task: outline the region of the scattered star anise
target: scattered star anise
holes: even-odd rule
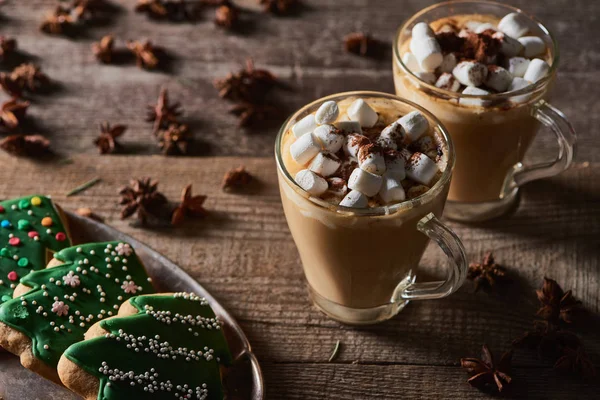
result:
[[[0,87],[8,94],[12,97],[17,98],[21,97],[23,93],[23,89],[18,81],[12,78],[11,74],[4,73],[0,73]]]
[[[575,299],[571,290],[564,292],[562,288],[553,280],[545,277],[543,285],[541,289],[536,291],[537,296],[541,304],[541,307],[536,314],[548,321],[555,323],[562,321],[566,323],[572,323],[575,315],[581,308],[581,301]]]
[[[8,37],[4,36],[0,36],[0,61],[3,61],[7,59],[13,53],[14,53],[17,47],[17,41],[13,38]]]
[[[114,152],[121,147],[115,139],[123,135],[127,128],[127,125],[116,125],[112,126],[107,122],[101,123],[101,133],[99,137],[95,139],[94,144],[98,147],[100,154],[108,154]]]
[[[487,290],[493,289],[497,283],[504,283],[509,280],[505,268],[495,263],[494,257],[492,252],[487,252],[484,256],[483,260],[479,263],[471,263],[468,268],[467,277],[475,282],[475,291],[478,291],[482,287]]]
[[[106,35],[98,42],[94,42],[92,45],[92,50],[94,55],[97,59],[103,63],[108,64],[112,62],[113,55],[114,39],[113,35]]]
[[[233,190],[240,187],[244,186],[250,183],[253,178],[251,174],[246,170],[244,166],[240,166],[229,171],[224,175],[222,186],[223,190]]]
[[[361,32],[355,32],[349,34],[344,37],[344,48],[346,52],[368,57],[375,57],[381,55],[382,43],[375,39],[371,35]]]
[[[512,349],[504,353],[499,363],[495,364],[491,353],[487,345],[483,345],[481,359],[473,358],[461,358],[461,366],[467,370],[472,375],[467,382],[471,385],[483,391],[492,390],[497,390],[501,393],[512,380],[510,376],[510,366],[512,358]]]
[[[259,103],[263,101],[268,91],[278,84],[277,78],[269,71],[262,69],[255,69],[253,60],[249,58],[246,62],[246,67],[237,73],[230,73],[225,78],[214,80],[214,86],[219,92],[220,97],[236,101],[244,101],[252,103]]]
[[[61,5],[56,7],[53,12],[47,15],[45,19],[40,26],[40,30],[46,33],[51,34],[72,34],[75,25],[75,21],[71,13],[71,8]]]
[[[238,11],[236,7],[231,4],[225,4],[218,7],[215,11],[215,16],[214,23],[219,26],[223,27],[227,29],[231,29],[237,21],[238,17]]]
[[[203,206],[207,196],[202,195],[192,196],[192,185],[190,184],[182,189],[181,202],[173,212],[171,221],[172,225],[178,225],[182,223],[187,216],[194,217],[201,217],[207,214],[206,210]]]
[[[121,214],[121,219],[125,219],[137,212],[137,217],[142,224],[146,224],[149,215],[158,215],[163,207],[167,204],[167,199],[163,194],[157,191],[158,182],[149,178],[143,178],[130,181],[130,186],[123,187],[119,193],[121,197],[120,203],[123,207]]]
[[[146,13],[150,18],[157,19],[166,19],[166,18],[177,21],[180,21],[185,19],[192,20],[194,15],[190,8],[185,0],[138,0],[138,3],[135,8],[136,12]]]
[[[155,135],[159,129],[163,128],[172,123],[177,123],[177,118],[182,114],[181,105],[179,102],[171,103],[169,101],[168,92],[166,88],[162,88],[156,105],[148,105],[146,121],[154,123],[153,132]]]
[[[138,67],[145,69],[152,69],[156,68],[159,62],[159,59],[157,55],[157,50],[149,40],[142,41],[127,41],[127,47],[135,56]]]
[[[233,114],[237,115],[239,119],[238,126],[245,127],[256,126],[257,123],[268,119],[278,113],[279,109],[274,106],[266,104],[255,104],[248,102],[242,102],[231,107],[229,111]]]
[[[537,351],[539,358],[555,360],[561,353],[562,349],[566,347],[575,348],[580,347],[580,340],[575,334],[569,331],[561,329],[557,326],[547,321],[542,321],[536,320],[533,325],[533,329],[524,333],[523,335],[512,342],[512,345],[518,348],[528,348]]]
[[[563,350],[563,355],[558,359],[554,365],[554,369],[566,373],[572,373],[585,378],[594,377],[596,376],[596,371],[592,362],[589,358],[582,345],[581,345],[576,348],[566,347]]]
[[[24,63],[14,69],[11,74],[12,79],[18,83],[23,89],[33,93],[46,87],[51,82],[47,75],[43,73],[40,67],[32,63]]]
[[[171,123],[167,129],[160,130],[158,134],[159,146],[165,155],[182,154],[186,154],[188,145],[191,139],[187,125],[175,123]]]
[[[30,104],[29,102],[21,102],[17,99],[13,99],[3,103],[0,110],[0,127],[4,127],[10,130],[17,128],[19,124],[24,118],[27,110]]]
[[[162,0],[138,0],[138,4],[134,7],[136,12],[145,13],[150,17],[158,19],[164,18],[168,15],[167,9],[165,5]]]
[[[260,4],[263,5],[264,10],[271,13],[283,15],[289,13],[292,9],[294,7],[299,3],[298,0],[260,0]]]
[[[16,156],[31,157],[40,157],[49,154],[50,141],[41,135],[28,135],[14,134],[6,137],[0,141],[0,148],[9,153]]]

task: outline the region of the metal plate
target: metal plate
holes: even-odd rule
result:
[[[163,256],[137,240],[104,224],[67,212],[67,216],[74,243],[98,242],[118,240],[130,243],[144,264],[148,273],[153,279],[158,290],[172,292],[193,292],[207,299],[215,312],[222,319],[225,334],[235,361],[224,377],[229,399],[241,399],[260,400],[264,399],[263,379],[259,364],[243,331],[233,318],[208,291],[175,264]],[[17,357],[3,351],[0,355],[0,400],[76,400],[78,396],[22,367]]]

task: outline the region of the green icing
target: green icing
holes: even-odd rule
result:
[[[129,245],[117,242],[87,244],[64,249],[54,255],[58,260],[63,261],[62,265],[33,272],[21,279],[21,283],[33,288],[22,297],[7,301],[0,308],[0,321],[24,333],[32,339],[33,355],[50,366],[56,367],[62,353],[72,344],[82,340],[86,331],[97,321],[117,314],[121,304],[136,294],[155,293],[142,264]]]
[[[99,325],[110,334],[74,344],[65,351],[66,357],[100,380],[99,400],[160,399],[224,399],[224,393],[221,381],[220,365],[231,365],[232,359],[219,320],[205,300],[193,294],[179,293],[167,295],[153,295],[134,297],[129,301],[139,312],[134,315],[103,320]]]
[[[45,268],[47,263],[47,250],[58,251],[71,245],[61,220],[50,199],[39,195],[36,195],[0,202],[0,303],[12,298],[13,291],[17,284],[19,279],[31,271]],[[50,217],[53,221],[52,226],[44,227],[41,222],[44,217]],[[9,244],[10,237],[18,238],[20,242],[17,246]],[[56,239],[56,234],[60,232],[65,235],[65,240],[61,241]],[[39,205],[32,205],[32,201],[35,197],[36,204],[39,200]],[[37,240],[34,236],[33,232],[37,232]]]

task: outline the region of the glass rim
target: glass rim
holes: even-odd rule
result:
[[[479,99],[496,101],[520,95],[533,93],[546,87],[553,78],[556,73],[560,58],[558,43],[555,37],[549,29],[538,19],[519,8],[490,0],[448,0],[425,8],[414,14],[403,23],[397,31],[393,43],[393,57],[395,62],[414,79],[418,80],[419,84],[429,90],[451,98]],[[484,4],[499,7],[523,15],[536,25],[549,38],[553,46],[552,63],[548,75],[534,84],[509,92],[497,93],[493,93],[486,95],[476,95],[459,93],[444,89],[439,88],[422,80],[405,65],[400,55],[399,42],[400,34],[411,24],[420,17],[435,9],[458,4]]]
[[[374,91],[350,91],[329,95],[313,101],[292,113],[281,126],[275,141],[275,156],[278,170],[288,182],[300,191],[313,204],[337,213],[356,216],[380,216],[393,214],[403,210],[410,209],[433,198],[449,183],[454,167],[456,158],[454,145],[448,131],[437,117],[416,103],[392,94]],[[290,127],[290,123],[307,110],[326,101],[333,100],[341,100],[352,96],[370,98],[384,98],[400,102],[411,107],[416,110],[421,112],[434,123],[434,128],[438,129],[447,148],[448,158],[446,167],[438,181],[426,192],[412,199],[389,205],[365,208],[355,208],[336,205],[311,195],[298,185],[285,166],[283,161],[282,152],[283,137]]]

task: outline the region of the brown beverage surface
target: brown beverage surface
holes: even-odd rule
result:
[[[379,216],[361,216],[337,212],[318,205],[308,199],[306,193],[292,183],[279,171],[281,197],[288,224],[298,249],[307,279],[312,288],[324,298],[350,308],[369,308],[389,303],[397,285],[415,270],[428,242],[428,237],[416,230],[417,222],[431,211],[438,217],[442,214],[449,185],[439,190],[435,189],[435,195],[425,197],[419,206],[402,209],[392,214]],[[401,116],[396,107],[382,99],[372,99],[364,98],[388,125]],[[293,134],[288,129],[282,142],[282,157],[285,166],[292,176],[304,167],[297,164],[290,156],[289,147],[294,140]],[[355,98],[338,102],[341,117]]]
[[[454,100],[442,98],[432,92],[423,91],[413,77],[408,75],[394,62],[394,76],[396,93],[400,96],[419,104],[437,117],[451,134],[455,146],[456,162],[448,198],[452,201],[467,202],[481,202],[498,200],[507,173],[518,163],[522,161],[540,126],[539,122],[532,117],[529,103],[512,104],[509,108],[505,103],[498,107],[467,106],[459,104]],[[498,23],[499,18],[489,15],[457,15],[441,19],[429,24],[435,32],[445,25],[455,26],[460,30],[469,21]],[[401,45],[401,55],[408,50],[409,40]]]

